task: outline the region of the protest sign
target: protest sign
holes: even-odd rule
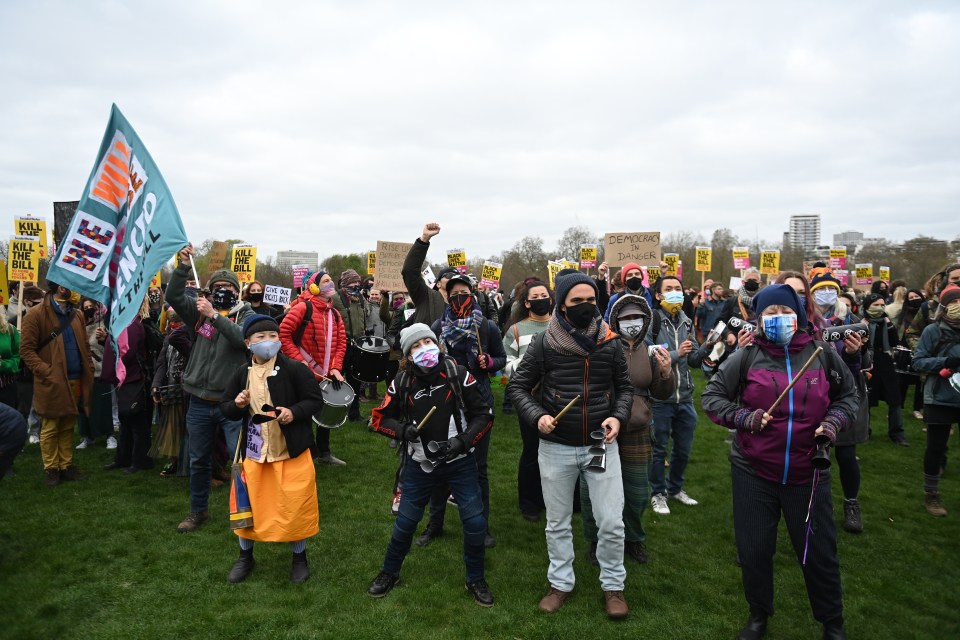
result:
[[[257,249],[255,246],[247,244],[238,244],[233,247],[231,265],[231,270],[237,275],[238,279],[241,284],[253,282],[256,278],[256,261]]]
[[[581,269],[589,269],[597,266],[598,256],[598,246],[595,244],[583,244],[580,249],[580,254],[579,265]]]
[[[39,276],[39,239],[34,236],[20,236],[11,237],[8,255],[8,281],[29,282],[36,283]]]
[[[211,246],[208,256],[206,270],[207,268],[207,277],[215,271],[223,269],[226,263],[229,247],[227,243],[222,241],[214,241]]]
[[[750,253],[748,247],[734,247],[732,251],[733,257],[734,269],[743,270],[750,268]]]
[[[555,290],[555,279],[557,275],[563,268],[563,264],[560,262],[552,261],[548,261],[548,271],[549,283],[551,290]]]
[[[855,265],[855,284],[860,285],[871,285],[873,282],[873,263],[860,263]]]
[[[481,273],[481,279],[479,283],[479,287],[484,288],[495,289],[499,288],[502,271],[502,263],[498,263],[489,261],[485,261]]]
[[[375,275],[376,271],[376,251],[367,251],[367,275]]]
[[[447,253],[448,261],[448,266],[456,269],[460,273],[467,273],[467,262],[465,250],[461,248],[449,249]]]
[[[406,292],[407,288],[402,279],[402,266],[413,243],[382,241],[378,240],[376,248],[377,261],[374,288],[380,290],[385,290],[393,292]]]
[[[5,260],[0,260],[0,305],[6,305],[10,303],[10,299],[6,265]]]
[[[433,287],[436,282],[436,278],[432,268],[428,265],[422,270],[421,274],[428,287]]]
[[[151,280],[149,287],[152,288],[160,288],[162,283],[161,276],[163,271],[158,271]]]
[[[267,285],[264,287],[263,298],[263,303],[267,304],[282,305],[289,305],[292,293],[291,289],[272,285]]]
[[[695,270],[699,272],[708,272],[711,270],[712,258],[712,251],[711,247],[697,246],[695,256]]]
[[[891,275],[890,271],[891,271],[889,266],[879,266],[879,279],[888,283],[892,282],[891,281]]]
[[[38,238],[38,245],[39,259],[43,260],[49,257],[48,253],[47,230],[46,221],[40,218],[29,216],[19,216],[14,219],[14,235],[19,236],[30,236]]]
[[[665,253],[663,256],[663,261],[667,264],[666,272],[664,275],[680,277],[679,272],[679,260],[680,262],[679,254],[673,253]]]
[[[846,269],[842,270],[833,271],[834,275],[836,276],[842,287],[847,287],[849,283],[849,273]]]
[[[646,268],[649,285],[652,286],[656,281],[660,279],[661,275],[661,271],[659,266],[651,266]]]
[[[832,270],[846,269],[847,251],[846,246],[838,246],[834,247],[831,247],[829,251],[829,265]]]
[[[760,256],[760,273],[766,275],[775,275],[779,274],[780,268],[779,269],[780,255],[779,250],[762,250]]]
[[[291,269],[292,273],[293,287],[298,288],[303,287],[303,279],[310,270],[310,265],[293,265]]]
[[[620,267],[632,262],[636,263],[641,266],[660,266],[661,249],[660,232],[656,232],[627,232],[607,233],[604,237],[605,258],[610,267]]]
[[[729,289],[734,292],[738,291],[742,285],[742,279],[739,277],[731,276],[729,283]]]

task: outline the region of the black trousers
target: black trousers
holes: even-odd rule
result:
[[[142,470],[151,469],[153,465],[153,461],[148,454],[151,444],[151,429],[152,403],[146,402],[141,402],[141,408],[137,412],[120,414],[120,429],[117,449],[115,455],[115,462],[119,465],[125,467],[131,467]]]
[[[520,511],[525,514],[538,514],[545,510],[538,459],[538,452],[540,439],[536,426],[528,424],[522,417],[518,416],[522,447],[518,467],[518,499]]]
[[[4,407],[0,411],[0,480],[3,479],[16,457],[22,450],[27,438],[27,427],[25,419],[14,408]]]
[[[483,513],[485,520],[489,524],[490,505],[489,498],[488,458],[492,428],[477,444],[474,449],[473,455],[476,462],[483,506]],[[431,529],[439,530],[443,528],[447,499],[450,494],[449,485],[445,482],[437,482],[430,499],[430,511],[428,525]]]
[[[742,570],[744,593],[749,606],[772,615],[774,611],[773,559],[776,550],[777,530],[782,513],[798,562],[803,560],[807,526],[805,521],[811,494],[811,485],[783,485],[760,478],[736,465],[732,465],[732,488],[735,534]],[[810,537],[806,566],[802,567],[807,593],[815,619],[822,624],[842,617],[843,610],[840,572],[836,543],[836,527],[833,519],[830,475],[822,472],[814,501],[812,512],[813,533]]]

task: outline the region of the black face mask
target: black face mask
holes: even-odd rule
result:
[[[148,299],[150,304],[159,304],[161,300],[161,294],[158,292],[148,293]]]
[[[634,276],[627,279],[626,284],[627,288],[633,291],[637,291],[641,290],[643,285],[641,277]]]
[[[757,280],[746,280],[743,285],[745,290],[750,293],[758,291],[760,284]]]
[[[449,302],[455,315],[460,318],[464,318],[468,316],[472,310],[472,295],[468,293],[462,293],[449,296]]]
[[[553,305],[550,299],[542,299],[528,300],[530,307],[530,311],[537,316],[545,316],[550,313]]]
[[[580,304],[567,307],[565,313],[568,321],[577,329],[586,329],[595,316],[598,310],[595,304],[586,302]]]
[[[85,319],[89,322],[95,318],[97,310],[94,308],[85,308],[83,312]]]
[[[237,304],[237,294],[230,289],[222,288],[213,292],[211,299],[211,303],[215,310],[230,310]]]
[[[263,301],[263,292],[259,292],[255,293],[248,294],[248,301],[252,303],[259,303]]]
[[[908,308],[912,310],[918,310],[921,306],[923,301],[920,299],[913,299],[909,300],[905,303]]]

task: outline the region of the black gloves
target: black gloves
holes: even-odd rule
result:
[[[945,367],[952,370],[956,370],[960,365],[960,357],[956,356],[950,356],[945,359]]]
[[[410,423],[404,428],[403,435],[404,439],[410,442],[418,441],[420,435],[416,425]]]
[[[466,448],[462,439],[455,437],[448,440],[447,443],[449,447],[444,457],[445,460],[452,460],[465,452]]]

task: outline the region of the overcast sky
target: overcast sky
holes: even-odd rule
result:
[[[837,232],[852,229],[898,241],[923,233],[951,239],[960,233],[960,2],[543,2],[206,2],[56,2],[3,0],[0,11],[0,224],[21,213],[52,217],[52,201],[78,199],[92,167],[113,101],[136,128],[169,184],[191,239],[244,238],[269,255],[281,249],[315,249],[322,255],[373,249],[377,239],[412,241],[427,220],[442,223],[438,248],[465,247],[470,255],[496,254],[524,235],[542,235],[550,248],[565,228],[581,223],[596,231],[697,230],[708,236],[721,225],[744,237],[779,240],[793,213],[821,213],[824,244]]]

